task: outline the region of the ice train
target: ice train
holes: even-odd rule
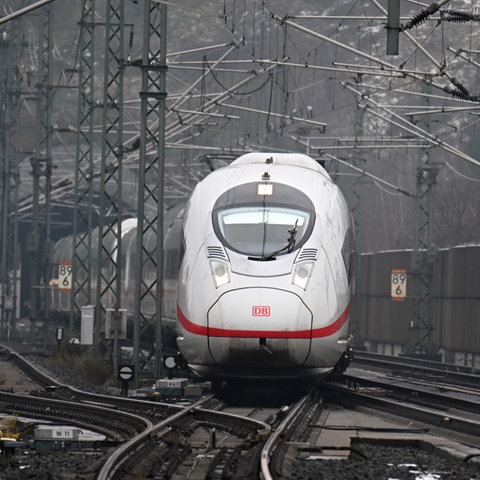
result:
[[[343,195],[320,164],[308,156],[300,154],[250,153],[240,157],[229,165],[213,172],[197,185],[187,203],[169,210],[165,216],[163,308],[164,338],[175,342],[188,366],[197,376],[219,380],[237,379],[320,380],[333,371],[342,372],[347,366],[351,356],[350,311],[353,288],[353,263],[354,241],[350,211]],[[122,307],[133,313],[136,239],[135,218],[122,223]],[[60,314],[69,312],[69,294],[55,287],[52,291],[52,312]],[[72,237],[58,241],[55,251],[54,263],[61,264],[72,257]],[[143,302],[144,315],[155,314],[155,301]],[[153,264],[144,266],[144,275],[155,275]],[[155,244],[155,238],[144,238],[148,249],[148,242]],[[92,284],[91,298],[95,298],[96,285]]]
[[[163,339],[167,344],[168,350],[176,349],[175,339],[176,309],[175,297],[178,268],[178,257],[181,244],[180,237],[184,205],[180,204],[167,210],[164,217],[164,238],[163,305],[162,320]],[[115,257],[107,258],[104,252],[100,263],[98,259],[99,227],[92,229],[89,253],[85,242],[77,247],[77,258],[89,259],[90,278],[89,282],[84,268],[77,268],[75,272],[75,283],[83,287],[76,292],[75,304],[79,307],[96,303],[98,270],[99,262],[102,267],[102,281],[115,276]],[[129,330],[132,331],[133,315],[135,308],[135,290],[136,270],[137,218],[127,218],[121,222],[121,282],[120,308],[125,309],[129,320]],[[50,315],[59,324],[68,324],[70,313],[71,292],[61,286],[58,278],[54,278],[50,283]],[[74,237],[70,235],[57,241],[53,250],[53,270],[59,272],[62,266],[73,264]],[[152,288],[152,295],[145,295],[142,302],[142,315],[153,320],[156,314],[156,290]],[[144,263],[142,272],[146,284],[154,285],[157,276],[156,263],[151,259]],[[153,254],[157,243],[156,232],[152,228],[144,236],[144,249]],[[103,241],[103,250],[113,253],[116,249],[117,236],[112,229]],[[111,293],[102,297],[102,306],[106,309],[115,307],[115,297]],[[153,329],[145,332],[149,344],[154,331]],[[105,282],[102,286],[102,291],[106,290]]]
[[[177,289],[177,344],[190,369],[199,376],[217,379],[273,379],[320,380],[333,371],[342,372],[347,366],[351,356],[350,311],[352,294],[354,237],[350,212],[343,195],[320,164],[304,154],[250,153],[240,157],[228,166],[213,172],[196,186],[185,207]]]

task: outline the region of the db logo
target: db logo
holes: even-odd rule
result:
[[[255,316],[270,316],[270,306],[252,306],[252,315]]]

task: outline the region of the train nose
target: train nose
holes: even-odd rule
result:
[[[302,365],[305,361],[310,349],[312,322],[312,313],[296,294],[279,289],[257,287],[230,291],[221,296],[208,313],[208,326],[207,331],[210,351],[215,363],[235,367],[294,367]]]

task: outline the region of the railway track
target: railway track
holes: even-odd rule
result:
[[[88,405],[70,401],[27,395],[21,395],[4,392],[0,392],[0,411],[12,415],[21,415],[45,421],[68,423],[81,427],[91,429],[104,434],[111,440],[124,441],[150,427],[151,422],[144,417],[123,411],[119,422],[119,414],[118,410],[99,405],[92,404]]]
[[[311,427],[316,421],[321,412],[321,407],[322,401],[318,396],[318,392],[315,391],[304,397],[295,404],[290,412],[278,426],[272,436],[266,441],[261,453],[261,459],[260,463],[262,478],[265,480],[272,480],[276,478],[293,478],[293,473],[292,460],[295,457],[289,454],[289,442],[303,442],[307,440],[310,433]]]
[[[9,352],[9,359],[44,390],[35,393],[34,400],[29,396],[22,397],[28,403],[33,402],[35,406],[24,409],[25,413],[44,418],[42,412],[46,410],[50,412],[48,419],[54,419],[56,415],[65,419],[83,416],[94,419],[92,411],[97,411],[117,419],[125,416],[140,419],[144,422],[140,428],[128,430],[124,435],[116,434],[122,441],[116,450],[107,456],[98,475],[98,479],[127,479],[155,475],[165,478],[218,478],[231,477],[234,473],[241,478],[241,471],[246,478],[257,478],[261,471],[264,478],[275,478],[269,472],[270,459],[277,470],[282,469],[282,444],[288,439],[293,439],[297,431],[305,431],[307,423],[318,409],[317,397],[310,395],[303,398],[296,405],[265,409],[247,408],[248,412],[240,414],[232,413],[239,409],[223,406],[224,411],[219,411],[219,403],[211,396],[203,398],[198,402],[188,407],[100,395],[81,391],[59,382],[14,352]],[[74,413],[68,418],[58,405],[64,405]],[[266,444],[273,428],[280,433]],[[260,412],[262,417],[267,416],[269,422],[255,418]],[[104,428],[103,432],[112,436],[112,432]],[[96,419],[92,421],[101,425],[102,419]],[[91,428],[92,424],[85,423]]]
[[[353,366],[372,368],[388,372],[393,375],[412,378],[413,377],[426,382],[428,381],[450,385],[455,385],[476,390],[480,389],[480,373],[471,367],[469,367],[426,360],[413,357],[386,355],[360,351],[354,353]]]
[[[478,418],[474,417],[475,410],[480,411],[477,401],[473,395],[454,396],[446,393],[445,387],[435,393],[432,386],[422,386],[420,381],[402,380],[389,374],[350,369],[344,383],[329,384],[322,387],[321,393],[314,392],[287,406],[270,408],[247,406],[240,408],[226,405],[211,397],[204,397],[196,404],[184,406],[94,394],[80,391],[57,381],[17,355],[8,356],[32,378],[44,386],[34,396],[21,395],[17,398],[8,393],[0,396],[1,410],[10,412],[17,411],[21,402],[32,403],[31,407],[25,409],[25,414],[33,418],[58,419],[83,425],[107,435],[110,441],[108,449],[104,448],[96,470],[76,474],[78,479],[90,480],[94,478],[117,480],[149,477],[194,480],[224,478],[262,478],[267,479],[312,478],[312,468],[328,469],[328,460],[314,462],[305,458],[324,455],[325,449],[318,437],[330,428],[324,421],[332,411],[359,412],[368,412],[373,418],[380,417],[391,425],[386,429],[415,437],[422,434],[449,439],[480,453]],[[355,451],[347,437],[349,451]],[[309,472],[303,478],[297,471]],[[359,427],[351,426],[358,433],[362,431]],[[472,463],[477,457],[472,453]]]
[[[480,395],[477,390],[471,389],[466,393],[464,385],[459,388],[456,381],[450,387],[444,383],[440,385],[432,384],[431,378],[422,380],[396,376],[375,371],[370,371],[354,368],[349,368],[343,378],[344,384],[332,383],[329,386],[340,394],[343,402],[352,405],[362,404],[408,420],[409,424],[413,423],[435,435],[454,439],[462,444],[480,449]]]
[[[165,470],[169,476],[182,467],[182,463],[192,450],[188,441],[200,432],[208,432],[207,445],[200,448],[198,452],[219,450],[211,463],[211,470],[218,470],[222,458],[233,457],[225,454],[226,449],[217,449],[211,432],[224,432],[242,446],[238,452],[247,450],[269,436],[271,428],[269,424],[254,418],[219,411],[219,402],[211,396],[204,397],[196,403],[187,407],[156,402],[95,394],[75,389],[56,380],[16,353],[4,348],[4,354],[33,381],[43,388],[30,395],[17,395],[4,392],[0,397],[0,409],[6,413],[27,415],[37,419],[67,422],[101,432],[122,443],[113,453],[107,454],[97,478],[109,479],[118,478],[139,478],[153,469]],[[228,461],[224,462],[224,469],[229,469]]]

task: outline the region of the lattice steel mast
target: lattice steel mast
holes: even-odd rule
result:
[[[122,290],[121,285],[121,246],[122,198],[122,177],[124,149],[123,144],[123,83],[125,63],[124,54],[124,0],[108,0],[106,8],[104,88],[103,99],[102,143],[100,182],[100,205],[97,274],[95,340],[97,346],[100,341],[100,333],[104,325],[105,307],[113,301],[113,335],[117,334],[119,325]],[[117,362],[114,351],[114,368]]]
[[[433,266],[437,258],[437,250],[433,243],[433,219],[434,193],[439,164],[432,161],[430,148],[422,148],[420,154],[419,162],[417,167],[416,190],[416,232],[414,250],[412,254],[412,276],[413,284],[412,293],[408,296],[412,297],[412,314],[409,326],[408,342],[405,348],[405,353],[436,354],[437,350],[434,344],[431,286]],[[422,122],[428,133],[429,127],[428,122]],[[428,106],[429,96],[425,95],[425,100]]]
[[[33,342],[41,335],[41,340],[46,341],[48,326],[49,307],[48,302],[48,283],[51,277],[51,267],[50,263],[51,251],[50,222],[51,204],[51,181],[52,159],[51,150],[52,128],[51,120],[52,98],[51,73],[52,47],[52,3],[39,9],[39,24],[37,90],[36,125],[35,153],[31,160],[33,180],[33,197],[32,230],[29,236],[28,249],[31,254],[31,308],[30,312],[31,338]]]
[[[364,247],[362,226],[364,223],[362,204],[367,177],[360,173],[355,178],[353,182],[353,190],[352,194],[353,198],[351,209],[354,225],[354,231],[356,246],[354,273],[354,283],[359,289],[359,282],[362,265],[361,266],[362,257],[361,252],[365,252]],[[361,171],[364,171],[366,166],[366,160],[360,156],[360,150],[356,148],[361,145],[364,131],[364,106],[357,104],[354,114],[354,144],[355,148],[351,163]],[[362,345],[362,339],[360,335],[360,330],[357,319],[360,296],[355,294],[354,299],[352,313],[352,332],[355,344]]]
[[[15,25],[10,25],[4,30],[5,34],[0,41],[1,58],[4,60],[0,66],[0,232],[0,287],[1,291],[0,306],[0,336],[8,340],[15,331],[15,321],[19,315],[17,309],[19,269],[18,220],[17,213],[19,181],[18,126],[18,118],[20,106],[20,89],[21,77],[19,66],[24,42],[19,18]]]
[[[414,249],[412,255],[410,278],[411,290],[410,296],[412,303],[412,311],[409,326],[407,343],[404,348],[404,352],[408,354],[437,354],[433,336],[433,327],[431,285],[433,268],[438,253],[432,241],[434,192],[439,165],[431,161],[430,148],[421,148],[417,169],[416,186],[416,225]],[[441,0],[420,11],[405,25],[400,28],[400,5],[399,0],[388,0],[387,46],[387,55],[398,55],[400,29],[409,29],[421,23],[429,16],[439,10],[442,5],[448,3],[449,0]],[[430,87],[427,83],[425,101],[428,107]],[[429,132],[429,122],[422,121],[425,131]]]
[[[134,358],[136,370],[145,369],[153,371],[157,377],[162,375],[162,336],[161,332],[163,283],[162,279],[163,263],[164,171],[165,111],[166,89],[166,43],[167,9],[166,5],[148,0],[144,0],[144,25],[142,71],[140,148],[139,164],[137,246],[136,256],[138,264],[136,279],[134,322]],[[140,346],[140,338],[143,331],[153,326],[155,334],[148,357],[144,355]],[[150,299],[155,301],[156,311],[152,319],[145,314],[143,304]],[[145,235],[153,233],[156,237],[156,244],[153,251],[146,249],[144,243]],[[145,206],[150,203],[156,206],[156,214],[151,218],[145,215]],[[143,276],[149,265],[153,266],[157,276],[153,279],[148,279]],[[147,143],[154,146],[152,153],[147,153]],[[146,178],[151,179],[147,184]]]
[[[74,321],[80,317],[80,313],[82,305],[93,305],[95,300],[92,296],[92,224],[93,211],[92,204],[93,184],[95,177],[94,167],[93,134],[93,127],[96,110],[94,73],[95,55],[95,0],[82,0],[82,14],[80,24],[78,82],[78,98],[76,144],[75,173],[75,206],[73,226],[73,276],[69,329],[70,336],[74,336]]]

